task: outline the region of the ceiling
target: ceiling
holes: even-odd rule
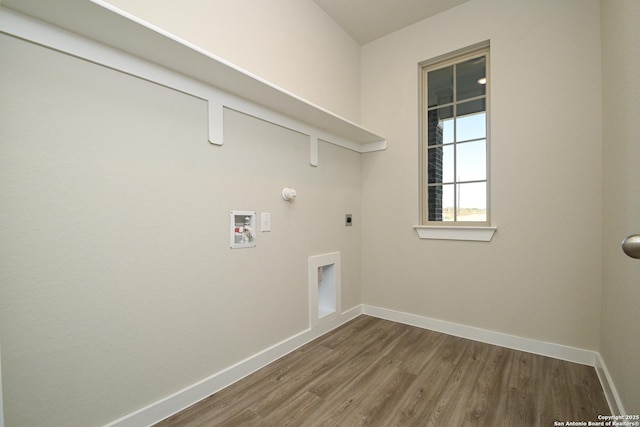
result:
[[[470,0],[313,0],[320,7],[349,34],[362,45],[412,24],[464,3]]]

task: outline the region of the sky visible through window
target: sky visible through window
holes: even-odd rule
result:
[[[456,155],[457,165],[457,181],[465,181],[486,180],[486,112],[481,113],[466,115],[457,118],[457,151]],[[459,208],[467,208],[486,209],[486,183],[469,183],[458,185],[458,195]],[[443,156],[443,182],[454,182],[454,145],[445,145]],[[449,144],[454,142],[454,118],[440,121],[443,128],[443,144]],[[454,197],[453,186],[444,186],[443,208],[453,208]]]

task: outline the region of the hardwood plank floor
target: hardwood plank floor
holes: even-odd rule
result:
[[[460,338],[367,316],[361,316],[304,346],[253,374],[156,425],[160,427],[177,426],[421,426],[446,427],[475,426],[541,427],[554,426],[554,421],[597,421],[597,416],[611,414],[594,368]]]

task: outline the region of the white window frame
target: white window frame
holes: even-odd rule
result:
[[[490,63],[489,59],[490,47],[489,40],[420,63],[418,68],[419,72],[420,113],[420,174],[420,225],[414,227],[419,237],[425,239],[464,240],[477,241],[491,241],[497,227],[491,225],[490,144]],[[428,171],[426,118],[428,109],[428,97],[426,85],[426,69],[437,69],[456,64],[484,54],[486,58],[486,75],[487,79],[485,95],[486,107],[486,221],[477,222],[473,221],[428,221],[427,195],[427,175]]]

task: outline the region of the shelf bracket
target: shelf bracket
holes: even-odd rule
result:
[[[208,102],[208,139],[211,144],[222,146],[224,141],[223,123],[224,115],[224,106],[209,99]]]
[[[310,165],[316,167],[318,166],[319,162],[319,146],[318,137],[315,135],[309,135],[310,141]]]

